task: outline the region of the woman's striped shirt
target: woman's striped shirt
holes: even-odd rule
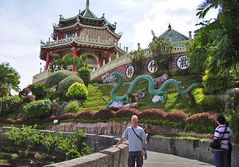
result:
[[[214,139],[218,139],[218,137],[221,141],[221,149],[228,150],[228,144],[232,138],[233,134],[231,129],[228,126],[225,132],[226,125],[219,125],[215,130],[214,135]],[[224,136],[222,135],[224,134]],[[222,137],[223,136],[223,139]]]

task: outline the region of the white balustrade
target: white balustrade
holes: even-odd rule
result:
[[[33,76],[33,83],[35,83],[46,79],[51,73],[50,71],[46,70],[44,70],[44,71],[37,74]]]
[[[61,40],[50,41],[46,42],[46,46],[49,46],[61,44],[68,43],[72,41],[75,41],[85,43],[96,44],[111,45],[117,45],[113,42],[108,40],[102,40],[98,38],[99,39],[95,39],[80,37],[68,37],[70,38],[59,39]]]

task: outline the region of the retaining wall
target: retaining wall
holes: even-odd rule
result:
[[[128,147],[127,143],[122,144],[115,148],[110,147],[115,144],[118,139],[112,136],[92,134],[87,134],[87,144],[92,148],[94,153],[87,156],[82,157],[54,164],[48,165],[45,167],[126,167],[127,165]],[[191,140],[187,140],[183,139],[162,137],[152,136],[147,146],[147,150],[157,152],[169,154],[173,154],[178,156],[192,159],[196,159],[204,162],[213,163],[212,154],[211,150],[209,148],[209,142],[207,141]],[[232,160],[232,167],[239,167],[239,157],[238,159],[239,151],[239,146],[234,144],[233,143]],[[8,128],[3,128],[1,132],[5,132]],[[64,132],[65,136],[66,135],[72,132]],[[42,131],[47,132],[55,133],[54,131]]]

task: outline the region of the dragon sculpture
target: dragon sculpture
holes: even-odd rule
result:
[[[140,80],[144,80],[148,81],[148,92],[152,95],[158,95],[165,96],[167,92],[164,89],[170,84],[172,84],[181,95],[183,96],[198,86],[198,84],[196,83],[194,83],[187,88],[188,89],[183,90],[180,86],[177,81],[173,79],[169,79],[162,84],[160,88],[156,89],[154,87],[154,79],[149,75],[141,75],[135,78],[131,83],[125,95],[121,96],[117,96],[116,93],[118,91],[121,86],[123,82],[123,78],[121,74],[118,72],[114,72],[109,76],[109,80],[112,82],[116,77],[118,79],[116,84],[113,88],[111,92],[111,96],[113,101],[118,102],[126,101],[129,99],[129,95],[132,94],[136,85]]]

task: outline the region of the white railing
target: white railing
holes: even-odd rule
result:
[[[186,52],[186,45],[187,41],[182,41],[178,42],[174,42],[173,44],[173,48],[172,53]]]
[[[94,79],[115,68],[129,63],[131,62],[131,58],[130,60],[131,55],[127,54],[126,54],[110,62],[99,68],[95,71],[92,71],[91,78],[92,79]],[[175,42],[173,43],[174,47],[173,48],[172,53],[175,53],[186,52],[186,42],[188,41],[184,41],[180,42]],[[145,59],[149,58],[153,55],[150,52],[150,50],[148,48],[143,50],[145,57]]]
[[[50,41],[46,42],[45,46],[49,46],[62,44],[72,42],[70,41],[75,41],[83,43],[97,44],[108,45],[116,45],[114,41],[107,40],[95,39],[80,37],[68,37],[70,38],[59,39],[61,40]]]
[[[45,80],[51,73],[50,71],[46,70],[44,70],[44,71],[37,74],[33,76],[33,83],[34,83]]]
[[[131,62],[131,59],[126,55],[124,55],[120,57],[116,59],[115,59],[101,67],[96,70],[97,71],[92,72],[91,77],[91,79],[94,79],[103,74],[117,67],[121,66],[125,64],[127,64]]]

